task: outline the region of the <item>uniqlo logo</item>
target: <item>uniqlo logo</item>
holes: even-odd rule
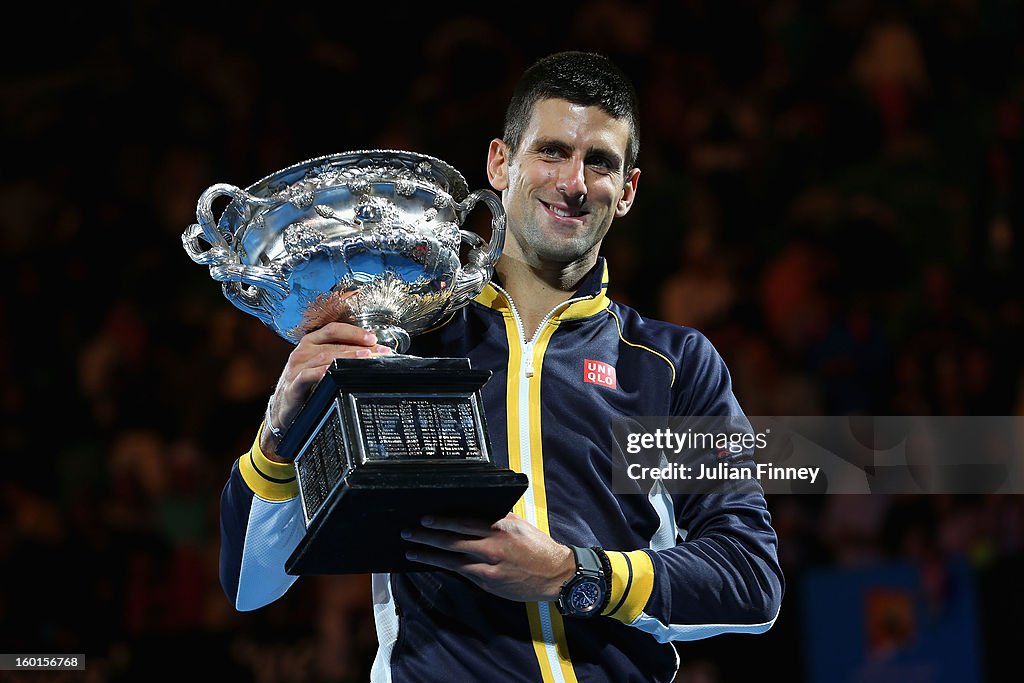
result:
[[[614,366],[594,360],[584,359],[584,366],[583,377],[585,382],[596,384],[611,388],[616,388],[616,371]]]

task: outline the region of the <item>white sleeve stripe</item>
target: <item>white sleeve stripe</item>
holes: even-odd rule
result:
[[[236,602],[236,610],[245,611],[257,609],[281,597],[298,578],[286,573],[284,567],[286,561],[303,536],[305,531],[298,497],[282,502],[272,502],[253,495],[244,542]]]
[[[758,634],[763,633],[770,629],[778,617],[778,610],[775,615],[770,621],[756,624],[696,624],[692,625],[674,624],[667,625],[643,612],[631,625],[653,635],[659,642],[684,641],[697,640],[725,633],[743,633]]]
[[[400,626],[391,585],[390,574],[386,573],[374,573],[371,578],[374,618],[378,641],[378,649],[371,668],[370,683],[392,683],[391,662],[393,649],[398,638]]]
[[[658,480],[649,493],[648,498],[650,504],[657,514],[659,521],[659,527],[652,536],[649,545],[651,549],[657,551],[669,549],[675,546],[679,537],[679,531],[676,523],[673,503],[662,481]]]

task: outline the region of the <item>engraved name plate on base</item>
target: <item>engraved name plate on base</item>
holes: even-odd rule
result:
[[[430,566],[406,560],[404,552],[414,546],[400,538],[401,530],[418,527],[424,515],[468,516],[492,522],[504,517],[528,486],[527,476],[494,465],[479,391],[491,375],[490,371],[472,369],[466,358],[421,358],[402,355],[370,359],[336,360],[286,433],[277,453],[294,461],[307,533],[285,565],[287,573],[299,575],[431,570]]]

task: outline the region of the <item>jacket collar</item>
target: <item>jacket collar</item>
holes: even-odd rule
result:
[[[576,291],[569,299],[579,299],[560,311],[554,318],[560,320],[576,319],[591,316],[607,308],[610,302],[606,295],[609,279],[607,260],[602,256],[588,274],[584,277]],[[478,303],[494,310],[508,311],[510,307],[504,295],[493,285],[503,286],[496,272],[494,276],[474,300]]]

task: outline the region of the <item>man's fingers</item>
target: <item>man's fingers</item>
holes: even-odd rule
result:
[[[448,552],[417,548],[406,552],[406,558],[410,560],[457,572],[478,583],[488,577],[493,570],[491,565],[479,562],[466,556]]]
[[[390,347],[375,344],[370,346],[356,346],[349,344],[326,344],[318,347],[318,353],[313,357],[321,362],[330,362],[335,358],[358,357],[367,357],[377,355],[385,355],[393,353]]]
[[[474,563],[482,561],[487,564],[492,564],[498,561],[490,550],[490,546],[481,539],[454,534],[442,531],[421,530],[406,530],[402,532],[402,538],[415,543],[433,547],[447,552],[446,554],[458,553],[467,558],[473,558]]]
[[[290,387],[290,392],[291,398],[303,400],[311,387],[321,380],[328,368],[330,364],[324,364],[304,369],[297,374],[293,380]]]
[[[392,350],[388,347],[380,345],[360,346],[349,344],[329,344],[321,345],[309,344],[304,342],[293,352],[282,378],[284,390],[279,387],[272,402],[272,416],[276,424],[289,424],[299,407],[306,399],[317,383],[321,380],[333,361],[339,358],[357,358],[391,354]]]
[[[494,530],[491,524],[482,521],[469,518],[455,518],[435,516],[427,516],[420,519],[423,525],[428,528],[452,532],[470,536],[483,537],[491,534]]]
[[[377,343],[376,335],[359,327],[347,323],[337,322],[332,322],[305,335],[302,339],[318,344],[345,344],[371,347]]]
[[[316,370],[320,371],[313,378],[313,384],[322,377],[326,369],[337,358],[357,358],[391,354],[392,350],[388,347],[380,345],[366,347],[347,345],[331,345],[314,346],[315,352],[297,355],[290,361],[289,374],[291,383],[301,382],[300,378],[306,380],[310,379],[309,370]]]

